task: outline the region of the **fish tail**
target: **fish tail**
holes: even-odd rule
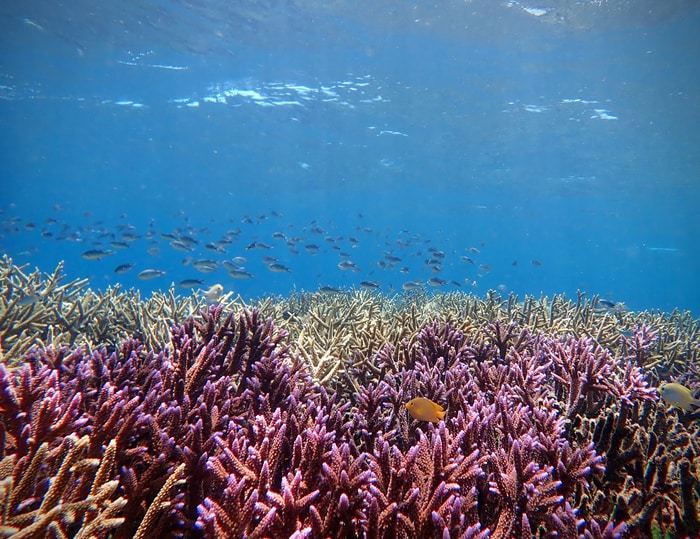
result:
[[[445,418],[446,412],[444,411],[438,411],[437,410],[436,415],[439,420],[443,420]]]

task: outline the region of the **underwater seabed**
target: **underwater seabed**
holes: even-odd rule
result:
[[[59,267],[53,274],[27,273],[6,257],[0,261],[0,448],[1,528],[3,537],[371,537],[495,537],[698,537],[700,412],[667,407],[654,388],[667,380],[700,387],[700,324],[689,312],[653,313],[601,308],[597,298],[533,297],[414,293],[389,297],[376,292],[302,293],[247,302],[227,296],[220,304],[208,305],[201,295],[179,296],[172,289],[143,300],[138,291],[91,291],[86,280],[62,281]],[[445,407],[445,421],[434,423],[412,419],[404,404],[419,396]]]

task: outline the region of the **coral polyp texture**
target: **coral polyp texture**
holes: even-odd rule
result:
[[[696,415],[669,408],[660,401],[655,386],[661,381],[683,378],[688,385],[698,382],[698,323],[687,313],[601,312],[594,299],[473,297],[459,294],[387,297],[365,292],[298,294],[288,298],[267,298],[246,306],[240,298],[207,308],[198,297],[178,298],[173,291],[142,301],[136,292],[93,292],[81,281],[61,285],[60,269],[48,276],[26,272],[5,259],[0,277],[0,334],[4,356],[0,371],[0,531],[10,537],[259,537],[474,538],[549,537],[698,537],[700,427]],[[434,424],[413,419],[404,406],[414,397],[425,397],[447,409],[445,420]]]

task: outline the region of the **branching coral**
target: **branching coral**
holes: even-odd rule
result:
[[[121,515],[126,502],[125,497],[117,497],[118,481],[113,479],[116,448],[114,441],[108,446],[102,459],[88,458],[85,453],[90,441],[88,435],[79,439],[72,435],[63,438],[62,444],[50,452],[45,441],[30,454],[20,459],[14,454],[7,456],[0,462],[0,506],[2,510],[2,534],[17,539],[45,537],[106,537],[123,524],[124,519]]]
[[[492,291],[482,298],[461,293],[440,294],[435,296],[418,293],[389,297],[364,291],[344,293],[296,293],[284,298],[264,298],[247,306],[240,297],[226,299],[226,309],[236,311],[246,307],[256,309],[290,334],[290,343],[306,360],[313,375],[326,383],[352,384],[352,371],[372,369],[371,355],[388,342],[398,347],[402,341],[414,339],[421,328],[432,321],[451,324],[467,334],[498,321],[505,329],[512,321],[522,328],[558,336],[588,337],[618,357],[633,358],[642,364],[654,380],[680,377],[700,364],[700,324],[689,312],[653,313],[604,308],[596,295],[587,300],[581,293],[574,302],[561,295],[537,298],[527,296],[521,300],[514,294],[504,298]],[[37,271],[29,274],[4,256],[0,261],[0,345],[7,359],[21,357],[33,345],[116,345],[125,339],[136,337],[153,351],[168,341],[170,328],[191,316],[200,319],[198,313],[205,303],[196,295],[177,296],[173,288],[144,300],[137,291],[120,291],[118,286],[99,293],[86,288],[86,279],[62,283],[62,265],[48,276]]]
[[[65,282],[62,263],[50,274],[43,274],[38,270],[27,274],[24,268],[13,265],[11,259],[4,255],[0,260],[0,351],[8,362],[21,357],[34,346],[45,347],[115,345],[127,338],[136,337],[154,349],[167,342],[171,325],[183,322],[203,305],[203,300],[195,296],[177,297],[172,287],[167,293],[154,294],[149,300],[142,301],[139,291],[122,292],[118,287],[109,288],[102,293],[86,288],[89,280],[81,279]]]
[[[30,529],[35,536],[157,537],[204,534],[213,537],[518,537],[546,536],[604,538],[649,535],[655,527],[674,535],[698,534],[698,427],[693,415],[665,410],[646,380],[679,372],[679,358],[697,362],[698,324],[682,314],[658,315],[600,311],[597,299],[502,298],[493,292],[482,299],[459,294],[389,298],[371,293],[298,294],[286,299],[259,301],[260,310],[246,308],[239,299],[188,314],[199,306],[197,299],[155,294],[148,304],[130,293],[79,291],[62,290],[68,302],[53,297],[59,277],[26,276],[4,260],[3,343],[12,345],[0,369],[0,491],[6,530]],[[446,407],[447,419],[436,425],[417,422],[408,415],[404,403],[420,395]],[[14,332],[8,321],[26,320],[14,290],[29,281],[46,301],[34,301],[27,332]],[[58,314],[70,324],[55,332]],[[68,304],[84,306],[65,313]],[[75,315],[80,330],[70,330]]]
[[[296,386],[308,383],[293,362],[286,364],[287,356],[279,341],[285,335],[274,332],[270,323],[261,321],[255,313],[243,313],[236,321],[232,315],[222,316],[221,307],[206,312],[201,322],[190,321],[173,329],[170,351],[148,352],[135,341],[128,341],[118,350],[110,354],[98,350],[88,354],[83,351],[33,354],[19,367],[10,371],[2,365],[0,380],[1,417],[8,442],[6,453],[21,458],[31,454],[42,444],[59,445],[62,437],[72,432],[91,434],[90,452],[97,453],[106,441],[117,440],[115,460],[126,501],[122,511],[129,517],[119,531],[131,535],[145,516],[168,520],[155,527],[161,530],[191,525],[196,518],[196,508],[203,497],[207,457],[219,449],[214,440],[247,420],[243,411],[258,408],[265,410],[284,405]],[[184,492],[161,491],[162,485],[178,470],[189,486]],[[160,507],[155,516],[149,506],[153,502]]]

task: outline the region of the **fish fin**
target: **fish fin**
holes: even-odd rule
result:
[[[446,414],[447,413],[443,410],[436,412],[436,415],[439,420],[443,420]]]

